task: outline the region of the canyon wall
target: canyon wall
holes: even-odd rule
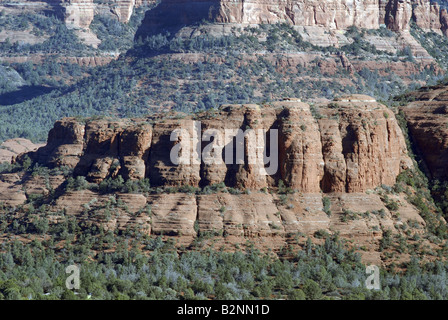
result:
[[[408,96],[412,102],[400,108],[406,118],[410,133],[417,149],[417,153],[421,156],[427,168],[428,173],[431,179],[436,179],[442,182],[448,180],[448,85],[440,85],[432,88],[425,87],[415,92],[410,93]]]
[[[56,224],[63,215],[74,216],[88,224],[98,225],[107,230],[125,230],[136,228],[149,235],[162,236],[175,236],[179,245],[191,246],[200,235],[212,234],[215,245],[228,247],[252,239],[260,249],[278,249],[294,242],[297,236],[311,237],[320,232],[338,232],[341,237],[350,238],[365,249],[362,253],[364,261],[381,263],[381,255],[378,247],[384,231],[400,232],[400,225],[413,222],[416,233],[424,232],[426,223],[420,216],[417,209],[407,202],[404,195],[388,193],[388,197],[399,205],[396,211],[389,210],[379,186],[395,184],[397,175],[413,165],[407,153],[405,140],[393,112],[369,96],[354,95],[339,98],[330,103],[311,106],[296,99],[287,99],[265,105],[224,105],[220,109],[189,116],[179,113],[171,113],[144,119],[113,120],[109,119],[84,119],[66,118],[56,122],[49,134],[47,144],[37,150],[19,155],[15,161],[22,162],[28,157],[40,164],[61,169],[64,165],[74,169],[74,173],[96,183],[120,175],[129,180],[149,178],[152,187],[185,186],[202,186],[201,193],[188,188],[172,191],[162,188],[148,192],[122,192],[106,193],[92,189],[67,189],[65,176],[10,173],[0,174],[0,201],[6,206],[20,206],[37,194],[50,195],[47,219]],[[193,137],[196,129],[202,137],[209,130],[239,129],[267,131],[266,140],[262,139],[262,146],[270,146],[267,152],[271,157],[275,151],[271,142],[273,129],[278,130],[278,171],[268,172],[266,167],[249,161],[257,153],[259,140],[251,140],[250,134],[243,140],[245,161],[241,163],[206,164],[205,160],[198,163],[172,164],[170,153],[183,140],[171,139],[172,131],[183,128]],[[234,143],[232,138],[216,138],[212,145],[225,146]],[[288,194],[281,190],[280,181],[297,192]],[[198,151],[203,151],[210,144],[207,138]],[[184,158],[192,160],[198,155],[192,152]],[[190,144],[195,139],[186,139]]]
[[[88,28],[93,20],[94,18],[94,5],[93,0],[71,1],[63,1],[58,5],[62,7],[65,22],[68,27],[77,28]]]
[[[448,27],[448,15],[446,9],[440,9],[439,5],[428,0],[328,0],[324,1],[316,0],[252,0],[244,1],[222,0],[163,0],[155,9],[148,11],[141,30],[139,34],[153,33],[168,28],[179,28],[206,20],[222,23],[239,24],[245,25],[269,23],[286,23],[298,26],[316,26],[336,30],[344,30],[351,26],[370,29],[377,29],[382,24],[395,31],[409,30],[411,18],[415,21],[418,26],[427,31],[433,31],[447,33]],[[154,4],[157,0],[114,0],[102,3],[95,3],[91,0],[70,0],[24,1],[7,0],[0,2],[0,7],[11,8],[22,8],[28,10],[52,10],[61,16],[68,26],[76,28],[88,28],[96,13],[106,10],[114,14],[122,22],[128,22],[135,7]]]
[[[125,23],[129,22],[134,9],[143,5],[149,5],[155,3],[157,0],[112,0],[98,3],[94,3],[93,0],[60,0],[57,6],[61,7],[62,9],[64,20],[68,26],[76,28],[88,28],[93,20],[96,13],[100,11],[106,12],[108,11],[117,17],[118,21]]]
[[[12,11],[21,12],[41,12],[46,13],[50,12],[55,14],[65,21],[68,27],[85,29],[89,27],[96,13],[103,12],[111,13],[117,17],[120,22],[128,23],[134,9],[143,6],[153,5],[157,0],[112,0],[95,2],[92,0],[49,0],[33,1],[27,0],[23,1],[11,0],[2,0],[0,3],[0,11],[4,9],[7,13]]]
[[[313,26],[322,27],[334,30],[344,30],[351,26],[370,29],[378,29],[383,23],[390,29],[396,31],[409,31],[411,18],[422,28],[427,31],[433,31],[446,33],[447,11],[441,9],[437,3],[432,3],[428,0],[329,0],[325,1],[313,0],[263,0],[236,1],[224,0],[195,0],[191,1],[177,0],[164,0],[155,9],[148,12],[138,35],[157,33],[164,29],[174,29],[189,25],[193,25],[205,20],[221,23],[227,23],[247,25],[269,23],[286,23],[298,26]]]
[[[216,19],[219,22],[232,23],[255,24],[286,22],[294,25],[309,26],[321,26],[336,29],[345,29],[350,26],[355,25],[364,28],[370,28],[375,29],[379,27],[379,5],[378,0],[352,1],[340,0],[318,1],[319,0],[303,1],[277,1],[273,0],[269,1],[234,1],[222,0],[220,3],[220,9]]]
[[[363,192],[383,184],[392,185],[402,169],[412,166],[401,131],[392,112],[385,106],[366,96],[354,96],[339,99],[330,104],[318,107],[319,116],[313,115],[309,105],[301,102],[286,100],[272,103],[268,108],[255,105],[229,105],[221,107],[216,113],[205,113],[194,116],[178,116],[174,118],[129,120],[90,120],[85,123],[71,117],[58,121],[49,134],[47,145],[27,155],[34,161],[51,167],[68,166],[75,169],[75,174],[86,176],[89,181],[98,183],[107,178],[121,175],[126,179],[141,179],[148,176],[153,186],[201,186],[222,183],[230,187],[256,190],[277,185],[280,179],[289,187],[305,192]],[[202,135],[208,130],[238,129],[268,132],[267,137],[256,141],[249,136],[245,137],[244,159],[254,157],[258,151],[250,148],[254,146],[268,150],[275,146],[268,143],[273,129],[278,131],[278,170],[267,174],[260,174],[266,168],[255,161],[246,161],[242,164],[234,163],[207,164],[203,161],[198,163],[173,164],[169,154],[178,142],[169,140],[174,129],[184,128],[193,138],[193,131],[199,122]],[[235,142],[228,139],[212,143],[223,147]],[[199,148],[204,149],[211,142],[202,142]],[[194,155],[192,151],[189,156],[192,160]],[[24,161],[21,155],[17,161]],[[191,143],[191,151],[196,147]]]

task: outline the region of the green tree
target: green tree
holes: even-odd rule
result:
[[[314,281],[310,279],[307,279],[304,284],[303,289],[303,293],[304,291],[307,300],[317,300],[322,298],[322,291],[319,285]]]

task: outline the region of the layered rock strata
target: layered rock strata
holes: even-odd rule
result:
[[[113,120],[109,119],[83,119],[67,118],[56,122],[49,134],[47,144],[36,151],[22,154],[15,161],[22,162],[28,157],[39,164],[58,168],[66,166],[74,169],[74,174],[84,176],[91,182],[99,183],[105,179],[121,176],[131,180],[149,178],[152,187],[185,186],[200,186],[204,192],[193,192],[193,188],[183,188],[176,192],[164,192],[162,188],[154,188],[152,192],[132,193],[103,193],[87,189],[66,190],[64,177],[60,175],[41,176],[28,174],[11,173],[0,175],[0,208],[19,207],[39,194],[53,196],[46,215],[52,224],[71,217],[110,230],[137,229],[146,234],[157,236],[176,236],[180,245],[193,245],[199,235],[213,235],[222,247],[253,240],[262,249],[278,249],[294,242],[299,235],[311,236],[325,232],[338,232],[342,237],[356,239],[356,245],[365,247],[365,261],[381,263],[378,246],[384,230],[400,233],[402,224],[412,223],[415,232],[425,232],[425,222],[420,216],[417,209],[408,203],[403,195],[389,194],[389,201],[393,200],[398,206],[397,211],[390,211],[377,186],[395,184],[397,175],[403,170],[411,167],[412,163],[407,154],[406,143],[392,111],[369,96],[354,95],[339,98],[330,103],[311,106],[296,99],[287,99],[265,105],[224,105],[220,109],[189,116],[179,113],[171,113],[144,119]],[[234,154],[231,162],[207,163],[206,160],[215,156],[226,158],[226,146],[245,146],[241,155]],[[250,160],[260,154],[269,157],[271,161],[278,155],[278,170],[270,171],[269,165]],[[201,137],[198,147],[185,154],[183,148],[196,145],[197,137]],[[181,154],[177,164],[172,161],[173,154]],[[262,134],[260,139],[250,134],[259,130]],[[228,136],[217,134],[227,130],[232,133]],[[243,133],[243,139],[238,141],[238,130]],[[285,192],[289,186],[295,193]],[[209,146],[213,146],[210,153],[205,152]]]
[[[280,180],[287,186],[302,192],[363,192],[382,184],[393,185],[400,171],[411,166],[404,139],[393,113],[386,107],[367,96],[351,96],[336,100],[332,103],[312,108],[307,104],[291,99],[273,103],[269,106],[247,105],[225,105],[216,111],[190,116],[178,114],[170,118],[161,118],[114,121],[103,119],[84,122],[73,118],[68,118],[58,121],[50,132],[47,144],[35,152],[26,153],[32,160],[51,167],[64,166],[74,168],[75,174],[86,176],[89,181],[97,183],[107,178],[121,175],[126,179],[136,179],[149,178],[153,186],[201,186],[222,183],[230,187],[255,190],[277,186]],[[216,149],[219,154],[215,161],[196,160],[198,156],[204,157],[206,148]],[[242,152],[238,160],[236,151],[233,155],[234,159],[226,158],[226,150],[237,150],[237,142],[242,143]],[[185,156],[187,161],[173,162],[172,151],[180,147],[179,152]],[[173,138],[173,132],[183,128],[188,135]],[[264,161],[263,152],[274,157],[277,163]],[[213,136],[216,141],[205,137],[211,131],[221,135]],[[189,140],[180,145],[182,138]],[[23,155],[18,157],[18,161],[23,161]],[[239,139],[238,132],[245,135]],[[225,137],[226,129],[230,134]]]
[[[318,27],[334,30],[344,30],[352,26],[369,29],[378,29],[383,23],[390,29],[398,32],[409,31],[412,18],[417,25],[427,31],[446,32],[446,24],[447,14],[446,10],[441,10],[438,4],[429,0],[366,0],[362,1],[346,0],[330,0],[326,1],[312,0],[293,0],[289,1],[259,0],[240,1],[220,0],[195,0],[187,2],[183,0],[164,0],[153,10],[149,11],[137,36],[142,36],[168,29],[172,31],[188,25],[193,25],[205,20],[212,21],[218,23],[246,25],[285,23],[297,26]]]
[[[409,98],[412,102],[401,108],[405,115],[410,133],[420,156],[422,157],[432,179],[436,179],[440,181],[446,181],[448,178],[448,85],[441,85],[431,88],[425,87],[408,95]]]

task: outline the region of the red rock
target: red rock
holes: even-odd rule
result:
[[[432,178],[442,181],[448,179],[448,133],[447,118],[448,110],[447,106],[448,98],[448,86],[444,85],[440,85],[432,88],[424,88],[409,95],[414,101],[401,108],[405,115],[412,138],[416,145],[419,153],[422,156]]]
[[[272,103],[270,108],[253,105],[238,105],[224,106],[213,115],[206,113],[180,119],[156,119],[153,127],[144,119],[131,121],[89,120],[85,125],[72,118],[58,121],[50,132],[47,145],[34,152],[26,154],[33,160],[49,166],[66,165],[75,169],[75,175],[85,175],[89,181],[98,183],[107,178],[121,175],[126,179],[150,178],[151,184],[157,186],[207,185],[221,183],[231,187],[256,190],[277,185],[280,179],[289,187],[306,192],[362,192],[382,184],[393,185],[402,168],[411,166],[403,136],[392,112],[369,96],[355,95],[337,99],[332,104],[319,106],[319,111],[324,117],[318,120],[313,117],[309,105],[292,99]],[[197,134],[202,136],[209,128],[222,132],[227,129],[257,132],[266,132],[272,129],[278,130],[278,171],[265,175],[263,162],[256,162],[257,153],[271,145],[263,140],[258,141],[251,135],[245,136],[244,163],[235,163],[236,158],[226,164],[223,156],[221,164],[207,164],[203,161],[195,162],[195,151],[193,141],[194,124],[202,126]],[[171,151],[178,142],[169,140],[173,131],[182,128],[188,132],[190,150],[187,155],[188,163],[178,165],[171,162]],[[228,145],[232,141],[222,141],[221,146]],[[209,143],[203,142],[201,150]],[[23,161],[23,154],[17,161]]]

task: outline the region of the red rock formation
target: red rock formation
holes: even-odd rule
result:
[[[378,28],[378,23],[379,9],[378,0],[369,0],[356,2],[340,0],[320,1],[316,0],[312,1],[305,1],[301,0],[280,2],[271,0],[262,2],[255,0],[238,2],[223,0],[220,5],[220,10],[216,19],[219,22],[236,23],[270,23],[287,22],[295,25],[308,26],[312,26],[317,25],[337,29],[344,29],[352,25],[364,28]]]
[[[185,185],[198,186],[200,181],[200,162],[195,162],[196,156],[195,152],[197,147],[188,141],[190,148],[181,151],[190,152],[182,154],[189,163],[189,164],[180,163],[177,165],[171,162],[171,150],[177,142],[171,140],[171,135],[174,130],[178,129],[182,129],[187,131],[192,140],[195,132],[194,120],[167,120],[156,123],[153,128],[153,133],[149,159],[147,163],[147,171],[152,183],[156,185],[165,185],[172,186]]]
[[[448,111],[448,86],[441,85],[433,88],[424,88],[409,95],[414,101],[401,108],[406,117],[411,135],[414,142],[427,167],[432,178],[442,181],[448,179],[448,123],[447,119]]]
[[[44,145],[40,144],[34,144],[29,140],[22,138],[17,138],[13,139],[10,139],[3,142],[0,146],[0,163],[6,162],[10,163],[13,158],[19,154],[30,151],[33,151]]]
[[[84,144],[84,138],[85,128],[84,124],[73,119],[68,118],[56,122],[54,126],[50,131],[48,137],[47,144],[34,153],[29,154],[38,162],[47,164],[51,167],[60,166],[64,166],[75,167],[79,161],[79,157],[82,155]]]
[[[286,23],[298,26],[318,26],[330,29],[344,30],[351,26],[370,29],[378,29],[382,23],[390,29],[396,31],[409,31],[411,18],[415,20],[418,26],[427,31],[433,30],[438,31],[443,27],[443,13],[437,3],[432,3],[428,0],[370,0],[358,1],[336,0],[323,1],[315,0],[306,0],[277,1],[271,0],[261,1],[257,0],[241,1],[219,0],[196,0],[187,2],[183,0],[163,0],[157,8],[148,12],[140,30],[137,36],[143,36],[161,31],[165,29],[176,32],[179,28],[206,20],[222,23],[246,25],[268,23]]]
[[[60,5],[64,8],[64,20],[67,26],[75,28],[88,28],[90,24],[94,18],[94,5],[93,0],[73,0],[65,1],[67,0],[62,0]]]
[[[51,166],[67,165],[75,169],[75,174],[86,176],[91,182],[99,182],[108,177],[114,177],[120,174],[126,178],[135,179],[149,177],[153,185],[206,185],[224,182],[228,186],[255,190],[276,185],[280,179],[289,187],[306,192],[362,192],[382,184],[392,185],[401,168],[410,166],[405,143],[392,112],[372,98],[365,96],[353,96],[339,99],[332,104],[318,107],[324,118],[317,120],[312,116],[309,105],[292,100],[287,100],[273,103],[271,107],[260,107],[255,105],[223,106],[216,114],[205,113],[187,118],[158,119],[152,127],[146,120],[125,121],[91,120],[85,124],[72,118],[58,121],[50,132],[47,145],[34,152],[28,154],[34,161]],[[278,171],[263,175],[264,164],[255,161],[257,153],[272,145],[262,137],[260,141],[249,134],[244,141],[244,162],[208,164],[203,161],[194,162],[201,151],[196,152],[194,135],[203,136],[207,129],[214,129],[222,132],[224,129],[250,132],[278,130]],[[183,128],[189,133],[188,140],[191,150],[184,154],[185,145],[180,145],[180,154],[187,157],[188,163],[172,164],[171,152],[179,140],[171,141],[171,135],[174,130]],[[235,142],[222,140],[218,144],[222,147]],[[203,141],[198,150],[203,150],[209,143]]]
[[[133,13],[134,9],[143,6],[148,6],[154,4],[157,0],[113,0],[106,4],[106,5],[117,17],[120,22],[127,23],[130,19]]]
[[[281,117],[279,153],[280,171],[282,179],[292,188],[300,190],[304,192],[319,192],[320,188],[320,181],[324,174],[324,163],[322,151],[321,139],[318,124],[311,113],[310,106],[304,103],[287,101],[273,104],[284,109]]]
[[[385,22],[388,28],[395,31],[408,31],[410,28],[410,22],[412,14],[412,5],[410,0],[390,0],[386,8],[386,13]]]
[[[81,190],[62,192],[61,187],[64,180],[63,176],[51,176],[44,179],[27,174],[0,174],[0,201],[7,206],[20,206],[33,194],[52,194],[49,190],[60,190],[48,207],[48,219],[57,224],[61,212],[68,216],[75,216],[86,223],[102,226],[106,230],[138,228],[149,235],[177,236],[181,243],[190,245],[198,234],[205,232],[223,236],[216,239],[226,245],[254,239],[261,248],[279,248],[288,244],[299,232],[311,236],[317,231],[338,232],[344,237],[355,239],[358,245],[365,245],[374,253],[384,230],[400,231],[399,225],[411,220],[418,222],[423,233],[425,223],[413,206],[407,203],[403,195],[390,195],[399,205],[400,220],[387,209],[377,192],[365,192],[383,184],[393,185],[399,172],[413,165],[407,154],[405,141],[392,111],[369,96],[354,95],[340,98],[329,104],[310,106],[295,99],[287,99],[263,106],[251,105],[226,105],[217,110],[190,116],[179,114],[160,115],[145,119],[121,120],[92,119],[84,121],[69,118],[58,121],[50,132],[47,145],[34,152],[25,153],[33,160],[49,166],[68,165],[95,183],[120,174],[130,179],[149,178],[152,186],[199,185],[203,187],[218,183],[251,191],[239,195],[221,192],[198,194],[185,192],[141,194],[103,194],[89,190]],[[243,163],[208,165],[197,163],[176,165],[170,162],[171,149],[181,142],[169,139],[173,130],[181,128],[189,132],[188,143],[194,145],[193,131],[204,135],[212,129],[248,129],[279,130],[279,171],[268,175],[260,175],[260,164]],[[300,192],[287,195],[265,192],[277,188],[280,179],[288,186]],[[245,141],[244,160],[251,159],[250,145],[259,143],[248,135]],[[443,103],[447,96],[441,92],[426,98]],[[347,210],[359,213],[356,219],[343,219]],[[233,139],[217,140],[217,145],[224,146],[233,143]],[[209,142],[200,143],[200,151],[204,151]],[[331,205],[324,210],[324,196]],[[192,161],[196,155],[191,153],[185,158]],[[24,153],[16,161],[24,161]],[[379,262],[379,255],[373,260]]]
[[[325,174],[322,183],[323,192],[361,192],[380,184],[393,185],[398,174],[402,168],[411,167],[412,163],[407,156],[404,138],[392,112],[386,108],[382,107],[371,98],[366,96],[353,96],[349,98],[341,98],[336,100],[331,109],[325,109],[321,112],[327,116],[319,121],[322,140],[324,146]]]
[[[441,30],[441,14],[439,5],[436,3],[432,3],[428,0],[417,0],[413,12],[413,17],[417,25],[421,28],[425,30]]]
[[[370,29],[377,29],[381,24],[385,24],[391,29],[397,31],[408,30],[411,17],[413,17],[418,26],[427,31],[431,30],[438,31],[444,28],[444,14],[437,3],[433,3],[429,0],[365,0],[361,1],[333,0],[322,1],[318,0],[292,0],[286,1],[266,0],[262,1],[258,0],[235,1],[231,0],[162,0],[161,4],[147,14],[139,35],[143,35],[167,29],[176,29],[206,20],[222,23],[239,24],[243,25],[269,23],[286,23],[299,26],[318,26],[330,29],[343,30],[351,26]],[[156,0],[140,0],[136,1],[122,0],[113,0],[105,4],[97,4],[90,0],[49,0],[37,3],[36,10],[48,10],[48,6],[62,16],[69,27],[87,29],[94,18],[95,10],[107,10],[115,14],[120,22],[128,22],[135,7],[152,4]],[[24,8],[29,6],[24,2]]]
[[[374,29],[379,28],[380,12],[379,0],[350,1],[342,0],[331,0],[327,1],[311,0],[273,1],[275,0],[261,1],[257,0],[243,1],[215,0],[195,0],[187,2],[183,0],[163,0],[157,8],[148,12],[139,34],[140,35],[157,32],[164,28],[176,28],[206,20],[214,21],[220,23],[251,24],[272,23],[287,23],[300,26],[319,26],[334,29],[345,29],[350,26]]]
[[[387,6],[390,0],[379,0],[379,24],[381,25],[385,25],[385,19],[387,10]]]
[[[48,218],[56,223],[61,211],[68,216],[74,216],[87,223],[99,225],[106,230],[139,228],[147,235],[177,236],[176,241],[190,245],[198,233],[209,233],[220,236],[213,241],[223,241],[222,245],[229,247],[233,243],[244,243],[249,239],[256,242],[258,247],[262,249],[273,248],[277,249],[288,244],[299,233],[311,236],[317,231],[338,232],[342,237],[352,239],[360,246],[367,246],[371,253],[377,250],[378,241],[382,236],[383,230],[391,230],[395,233],[400,231],[399,226],[410,221],[417,222],[419,227],[412,229],[419,234],[424,231],[425,222],[419,215],[417,210],[406,202],[403,196],[390,196],[399,204],[398,215],[390,212],[377,194],[355,193],[335,193],[324,195],[330,200],[332,213],[330,217],[323,210],[323,195],[318,193],[310,194],[298,193],[288,196],[285,203],[275,194],[266,194],[262,192],[254,192],[250,194],[233,195],[228,193],[220,193],[205,195],[198,195],[183,193],[146,195],[134,194],[101,195],[87,190],[69,192],[59,197],[49,209]],[[344,209],[362,214],[369,213],[368,217],[343,221]],[[4,176],[0,176],[0,200],[4,199],[4,188],[13,187]],[[17,205],[24,202],[25,196],[14,192],[15,200],[9,200],[8,205]],[[382,262],[379,255],[374,262]],[[372,213],[383,211],[382,215]]]
[[[448,36],[448,13],[446,9],[442,9],[441,12],[441,16],[440,20],[441,24],[441,29],[444,35],[447,36]]]
[[[96,3],[92,0],[40,0],[42,1],[26,0],[18,2],[12,0],[0,1],[0,7],[4,6],[10,8],[14,8],[18,10],[23,10],[39,12],[52,12],[59,16],[64,20],[68,27],[75,28],[87,29],[90,25],[98,11],[107,11],[115,14],[119,21],[126,23],[128,22],[135,8],[143,6],[148,6],[154,4],[157,0],[111,0],[101,3]]]

